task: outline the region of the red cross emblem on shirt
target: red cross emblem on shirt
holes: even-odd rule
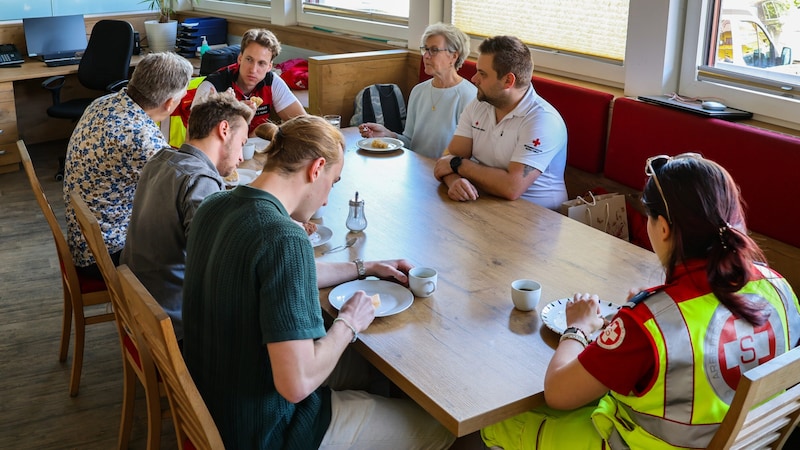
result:
[[[533,140],[532,143],[535,147],[538,147],[541,143],[539,138],[537,138]]]

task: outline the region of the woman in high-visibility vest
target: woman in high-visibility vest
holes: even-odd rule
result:
[[[665,270],[665,284],[630,294],[628,302],[607,325],[599,314],[598,296],[578,293],[566,307],[567,327],[546,372],[544,392],[548,407],[531,411],[483,429],[482,436],[487,446],[507,449],[548,448],[634,448],[648,449],[705,448],[725,416],[742,373],[795,347],[800,337],[800,308],[796,294],[781,276],[764,265],[765,257],[747,233],[738,186],[723,167],[692,152],[675,156],[658,156],[647,159],[645,171],[649,177],[642,196],[648,218],[647,230],[652,246]],[[588,336],[605,327],[594,342],[588,343]]]

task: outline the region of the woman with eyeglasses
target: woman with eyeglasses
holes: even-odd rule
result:
[[[382,125],[369,122],[361,124],[359,128],[362,136],[366,138],[379,137],[390,137],[402,140],[405,147],[431,158],[440,157],[453,135],[460,116],[465,106],[477,96],[477,88],[468,80],[461,77],[457,72],[470,53],[469,37],[459,29],[449,24],[437,23],[427,27],[421,39],[421,52],[425,73],[433,78],[419,84],[413,88],[409,98],[405,128],[402,134],[393,132]]]
[[[765,257],[747,232],[739,189],[724,167],[691,152],[673,157],[658,156],[647,159],[645,172],[649,176],[642,195],[648,219],[646,232],[665,271],[665,284],[631,293],[629,300],[591,344],[588,338],[604,327],[596,295],[576,294],[566,308],[566,328],[546,372],[544,392],[548,407],[528,412],[482,430],[485,444],[507,449],[535,448],[563,448],[572,443],[582,448],[706,448],[727,412],[742,373],[796,347],[800,333],[800,315],[797,297],[783,277],[764,265]]]

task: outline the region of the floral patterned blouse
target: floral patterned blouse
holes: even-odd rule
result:
[[[74,211],[69,202],[70,192],[78,193],[97,217],[109,254],[123,250],[131,214],[135,190],[142,168],[147,160],[160,150],[169,146],[159,127],[138,104],[127,95],[127,88],[119,92],[107,95],[95,100],[87,109],[77,124],[69,141],[66,157],[64,179],[64,195],[68,233],[67,239],[75,264],[80,267],[87,267],[95,262],[81,233]]]

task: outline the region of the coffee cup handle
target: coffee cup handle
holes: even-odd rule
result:
[[[436,286],[434,282],[432,281],[426,281],[424,285],[425,293],[426,296],[431,295],[436,290]]]

